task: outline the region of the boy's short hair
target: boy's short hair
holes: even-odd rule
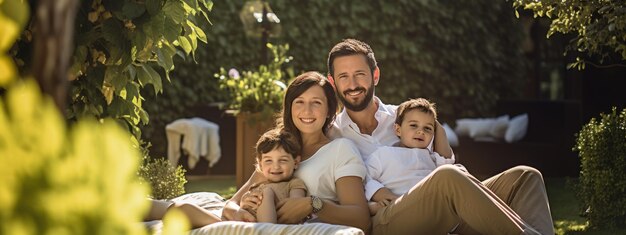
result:
[[[256,144],[256,158],[260,159],[262,155],[271,151],[278,147],[282,148],[294,158],[301,154],[301,147],[297,138],[292,134],[288,132],[283,129],[272,129],[263,134],[259,139]]]
[[[415,99],[411,99],[402,103],[398,106],[397,111],[395,123],[401,125],[402,122],[406,113],[412,110],[418,110],[428,114],[432,114],[435,120],[437,120],[437,114],[435,104],[430,102],[426,99],[422,98]]]

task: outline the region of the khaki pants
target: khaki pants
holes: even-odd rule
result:
[[[386,207],[380,210],[373,218],[373,233],[398,235],[403,234],[446,234],[450,232],[462,234],[554,234],[553,226],[546,192],[542,176],[535,168],[520,166],[508,170],[482,182],[454,165],[446,165],[440,167],[406,193]]]

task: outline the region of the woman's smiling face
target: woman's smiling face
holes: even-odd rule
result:
[[[299,131],[303,134],[309,134],[317,132],[321,132],[328,114],[328,104],[323,88],[317,85],[312,86],[295,99],[292,103],[292,120]]]

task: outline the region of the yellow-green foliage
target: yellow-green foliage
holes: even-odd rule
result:
[[[32,80],[15,81],[17,76],[13,62],[4,55],[17,36],[16,30],[22,27],[28,17],[28,8],[23,0],[0,0],[0,28],[3,32],[0,36],[0,87],[7,91],[0,99],[0,235],[9,234],[145,234],[145,230],[139,222],[148,210],[149,202],[146,198],[149,190],[139,179],[136,173],[139,167],[140,157],[138,150],[133,146],[129,133],[124,131],[112,121],[100,122],[93,120],[80,120],[68,131],[64,120],[50,98],[42,96],[36,83]],[[168,216],[164,234],[179,234],[189,227],[180,213]]]
[[[149,188],[141,184],[136,174],[140,161],[139,153],[131,144],[128,134],[112,122],[99,123],[92,120],[80,121],[70,130],[66,132],[65,123],[51,100],[41,96],[35,83],[30,79],[9,89],[4,100],[0,102],[0,173],[0,234],[140,234],[145,232],[139,222],[148,208],[149,204],[145,197]]]
[[[28,6],[20,0],[0,0],[0,29],[2,29],[2,33],[0,33],[0,87],[9,84],[14,78],[16,74],[15,66],[9,56],[5,55],[5,53],[13,44],[15,39],[19,34],[21,29],[26,22],[28,17]]]
[[[161,158],[154,160],[146,159],[144,163],[139,170],[139,175],[150,184],[152,191],[151,195],[153,199],[171,199],[185,193],[184,185],[187,181],[184,176],[185,170],[179,165],[175,167],[166,159]]]

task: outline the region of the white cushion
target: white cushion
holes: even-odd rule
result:
[[[527,113],[516,116],[510,120],[507,130],[505,134],[505,141],[509,143],[517,142],[518,141],[522,139],[526,134],[528,126],[529,119]]]
[[[364,235],[363,231],[357,228],[353,227],[323,223],[313,223],[294,225],[263,223],[256,223],[233,221],[225,221],[208,225],[191,231],[190,235],[226,234],[240,234],[251,235],[274,234],[298,234],[311,235],[324,234],[347,235]]]
[[[494,119],[487,118],[485,119],[478,119],[471,123],[470,126],[470,131],[469,136],[472,138],[485,137],[489,136],[490,131],[492,126],[495,121]]]
[[[489,132],[489,135],[497,139],[504,139],[507,130],[509,125],[509,117],[508,115],[504,115],[495,119],[491,128]]]
[[[446,133],[447,138],[450,145],[450,146],[455,147],[459,145],[459,141],[457,135],[447,123],[444,123],[442,126]]]
[[[456,120],[456,124],[455,131],[458,136],[469,136],[470,125],[473,120],[475,119],[464,118],[466,119],[458,119]]]
[[[303,234],[307,235],[325,234],[348,235],[362,235],[365,233],[360,229],[348,226],[323,223],[314,223],[291,225],[264,223],[254,223],[234,221],[224,221],[191,230],[188,234],[193,235],[224,234],[250,234],[254,235],[269,234]],[[171,200],[177,202],[183,202],[195,204],[205,209],[219,217],[225,203],[223,198],[218,194],[210,192],[198,192],[185,194]],[[154,234],[160,234],[160,226],[153,226],[159,230],[153,230]]]

